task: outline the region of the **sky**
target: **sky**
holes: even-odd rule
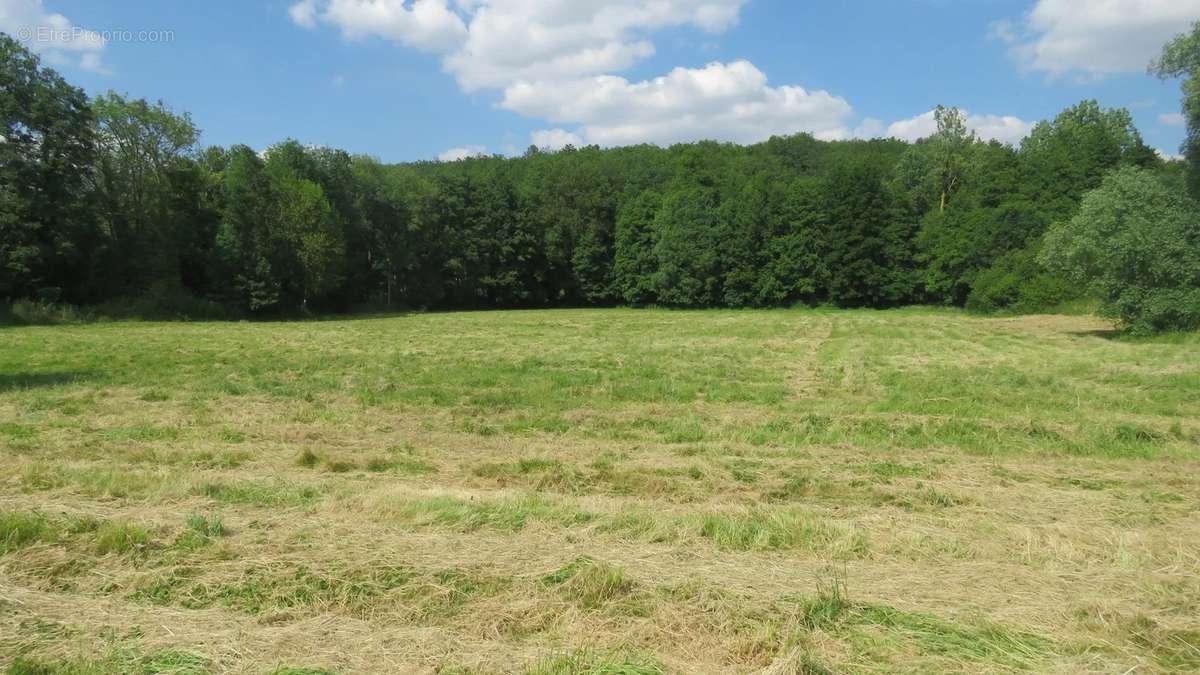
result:
[[[1017,144],[1035,124],[1086,98],[1129,109],[1146,142],[1166,155],[1175,155],[1184,136],[1177,81],[1160,81],[1145,70],[1164,42],[1200,20],[1200,0],[693,0],[0,0],[0,30],[18,38],[73,83],[95,95],[109,90],[156,101],[192,116],[206,144],[245,144],[260,150],[288,138],[377,157],[385,161],[450,160],[478,153],[518,155],[529,146],[665,144],[707,139],[753,144],[773,135],[808,132],[825,139],[890,137],[914,140],[933,132],[932,109],[939,103],[964,109],[970,126],[982,137]]]

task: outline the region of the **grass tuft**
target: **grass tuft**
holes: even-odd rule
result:
[[[541,580],[545,585],[555,587],[588,609],[599,607],[608,602],[627,595],[633,591],[635,585],[626,576],[623,569],[598,561],[583,555]]]
[[[47,519],[41,513],[20,511],[0,511],[0,554],[4,554],[38,542],[53,541],[55,537],[54,531]]]
[[[120,521],[108,521],[99,527],[94,534],[94,548],[99,555],[114,554],[129,554],[143,551],[150,545],[151,533],[147,528],[136,524]]]

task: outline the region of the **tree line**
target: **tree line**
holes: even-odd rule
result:
[[[1200,250],[1192,193],[1200,192],[1193,132],[1186,162],[1166,162],[1144,143],[1128,112],[1085,101],[1036,126],[1018,147],[978,139],[955,108],[936,109],[937,133],[914,143],[888,139],[825,142],[803,133],[748,146],[711,142],[603,149],[594,146],[549,152],[532,147],[521,156],[394,164],[289,139],[261,151],[246,146],[200,147],[198,129],[186,113],[112,93],[90,98],[5,34],[0,36],[0,298],[122,307],[153,315],[268,315],[378,308],[478,308],[632,304],[689,307],[759,307],[804,303],[866,308],[929,302],[986,311],[1037,311],[1091,293],[1116,317],[1148,330],[1194,326],[1200,318],[1200,263],[1186,249]],[[1163,246],[1181,248],[1170,261],[1174,297],[1150,320],[1140,312],[1147,299],[1117,299],[1129,284],[1100,279],[1097,265],[1121,228],[1156,227],[1175,222]],[[1180,36],[1156,67],[1164,75],[1188,75],[1200,68],[1196,37]],[[1128,202],[1142,207],[1150,225],[1121,221],[1096,234],[1087,228]]]

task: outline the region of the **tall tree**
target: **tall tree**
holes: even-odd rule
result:
[[[885,183],[883,167],[868,154],[858,158],[839,162],[830,173],[824,192],[827,221],[824,251],[830,272],[828,292],[831,300],[842,306],[892,306],[910,300],[914,289],[913,244],[913,226],[894,216],[892,199]]]
[[[661,303],[680,306],[710,306],[720,304],[722,292],[722,260],[720,244],[719,196],[714,188],[698,187],[678,187],[666,195],[655,218],[655,246],[656,270],[653,281],[656,296]]]
[[[1200,200],[1200,21],[1192,25],[1191,31],[1178,36],[1165,45],[1160,56],[1150,64],[1150,70],[1161,78],[1182,77],[1182,109],[1187,126],[1187,134],[1181,148],[1188,165],[1187,183],[1190,194]]]
[[[658,266],[655,251],[655,221],[662,202],[662,196],[653,190],[646,190],[627,202],[620,210],[617,217],[614,268],[614,292],[622,301],[634,304],[647,304],[655,301],[654,276]]]
[[[261,157],[248,146],[235,146],[225,155],[220,180],[223,205],[215,249],[217,293],[233,301],[237,305],[251,311],[259,311],[275,307],[280,303],[282,295],[281,272],[272,267],[273,247],[271,225],[275,216],[271,182]]]
[[[189,237],[187,229],[196,225],[183,219],[190,208],[179,209],[181,199],[198,204],[199,192],[184,196],[184,190],[199,188],[198,184],[187,177],[200,133],[187,114],[175,114],[162,103],[152,104],[142,99],[130,100],[112,92],[93,100],[98,154],[93,180],[98,209],[107,234],[109,275],[118,282],[117,292],[140,292],[156,281],[176,286],[181,283],[180,267],[184,240]]]
[[[54,70],[42,67],[38,58],[8,36],[0,33],[0,299],[40,295],[53,299],[64,298],[72,300],[95,299],[83,287],[88,279],[81,272],[86,255],[95,243],[98,234],[89,223],[84,204],[85,181],[95,152],[91,110],[84,92],[66,83]]]

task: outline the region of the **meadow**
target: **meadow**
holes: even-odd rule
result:
[[[918,308],[892,311],[807,310],[701,311],[602,309],[422,314],[306,322],[118,323],[0,328],[0,663],[10,673],[608,673],[1183,672],[1200,670],[1200,337],[1178,335],[1136,340],[1119,336],[1102,320],[1081,316],[974,317],[957,311]]]

